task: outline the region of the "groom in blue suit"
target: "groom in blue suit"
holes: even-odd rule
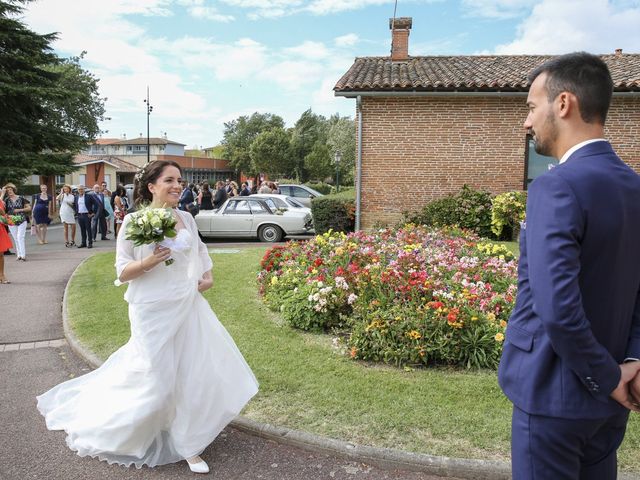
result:
[[[623,439],[630,409],[638,412],[638,405],[630,392],[631,383],[640,367],[640,315],[640,177],[619,158],[604,137],[604,125],[612,95],[613,83],[607,66],[599,57],[585,53],[574,53],[554,58],[532,72],[527,103],[530,111],[523,126],[533,135],[538,153],[560,159],[560,164],[536,179],[529,188],[526,223],[521,229],[518,293],[515,307],[507,328],[503,354],[499,369],[499,384],[514,405],[512,424],[512,467],[514,480],[615,480],[617,473],[616,452]]]

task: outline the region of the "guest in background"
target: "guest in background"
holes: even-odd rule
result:
[[[251,194],[251,190],[249,189],[248,184],[247,182],[242,182],[241,189],[239,193],[239,196],[248,196]]]
[[[129,203],[127,195],[126,190],[123,185],[118,185],[114,193],[115,194],[114,201],[115,232],[116,238],[129,208]]]
[[[38,243],[42,245],[48,243],[46,239],[48,225],[50,224],[51,220],[49,216],[49,205],[52,201],[52,196],[47,193],[48,188],[47,185],[42,184],[40,187],[41,193],[33,196],[33,222],[36,227],[36,234],[38,239]]]
[[[102,182],[101,187],[101,192],[104,198],[104,203],[106,219],[106,233],[109,234],[113,233],[110,228],[110,226],[114,220],[114,213],[112,200],[112,192],[109,190],[106,182]]]
[[[80,229],[82,241],[78,248],[92,248],[93,244],[92,225],[91,227],[92,220],[99,208],[97,197],[86,192],[84,186],[78,186],[78,194],[75,198],[74,207],[77,214],[77,221]]]
[[[239,195],[239,191],[237,183],[235,181],[231,181],[229,185],[230,189],[228,191],[228,196],[230,197],[234,197]]]
[[[9,230],[13,238],[17,256],[16,260],[22,261],[26,261],[25,235],[28,222],[28,216],[31,211],[31,203],[25,198],[17,194],[17,189],[14,184],[9,183],[4,186],[5,194],[4,196],[6,213],[10,215],[21,216],[23,220],[19,222],[14,222],[14,225],[9,226]]]
[[[198,203],[201,210],[213,210],[214,208],[212,200],[213,195],[207,182],[204,182],[201,190],[198,196]]]
[[[96,184],[93,188],[93,195],[96,201],[98,209],[92,219],[91,229],[92,231],[92,240],[96,242],[98,231],[99,231],[102,240],[110,240],[107,236],[107,212],[105,207],[106,199],[102,193],[100,185]]]
[[[11,248],[12,244],[8,234],[4,226],[0,225],[0,284],[8,284],[10,283],[7,279],[4,273],[4,252]],[[0,216],[5,216],[6,213],[5,208],[5,203],[1,200],[4,196],[4,187],[0,193]]]
[[[76,224],[74,207],[75,197],[71,192],[71,187],[65,184],[62,188],[61,193],[56,197],[60,205],[60,219],[64,226],[65,247],[71,247],[75,245]],[[69,235],[69,230],[71,230],[71,235]]]
[[[189,186],[186,181],[182,180],[181,185],[183,190],[182,190],[178,205],[178,209],[185,211],[189,211],[189,205],[193,204],[194,198],[193,192]]]
[[[270,194],[272,193],[272,189],[270,187],[268,182],[263,182],[259,189],[257,193],[262,194]]]
[[[215,195],[213,199],[213,209],[219,209],[224,203],[228,198],[225,185],[221,180],[216,183],[216,190]]]

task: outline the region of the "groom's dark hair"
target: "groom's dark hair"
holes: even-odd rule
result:
[[[611,101],[613,90],[613,82],[607,64],[598,56],[585,52],[576,52],[556,57],[539,66],[529,75],[528,80],[530,84],[542,73],[547,73],[548,76],[545,83],[549,102],[553,101],[561,92],[569,92],[575,95],[578,100],[579,109],[582,120],[587,123],[597,122],[604,125]]]
[[[147,186],[151,183],[155,183],[162,174],[165,168],[169,166],[176,167],[182,176],[182,170],[180,165],[174,161],[164,160],[157,160],[147,164],[140,170],[136,176],[134,191],[134,202],[136,206],[145,203],[152,202],[153,196]]]

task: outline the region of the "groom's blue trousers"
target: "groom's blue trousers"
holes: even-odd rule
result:
[[[624,437],[628,416],[628,412],[601,419],[590,419],[582,420],[555,418],[528,414],[514,406],[512,424],[512,480],[615,480],[617,476],[617,450]]]

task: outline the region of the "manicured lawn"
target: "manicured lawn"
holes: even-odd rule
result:
[[[234,338],[261,384],[260,392],[242,413],[255,420],[298,429],[362,444],[389,447],[445,456],[508,460],[511,406],[501,393],[497,384],[495,372],[462,372],[444,369],[406,370],[354,362],[334,350],[330,336],[303,334],[284,325],[278,315],[264,307],[257,294],[255,276],[264,248],[260,247],[233,253],[213,253],[215,286],[206,296],[222,322]],[[79,338],[103,359],[128,339],[127,307],[122,297],[126,287],[114,288],[113,254],[98,254],[85,263],[73,280],[69,298],[69,317]],[[640,426],[634,415],[621,454],[621,467],[640,471]]]

